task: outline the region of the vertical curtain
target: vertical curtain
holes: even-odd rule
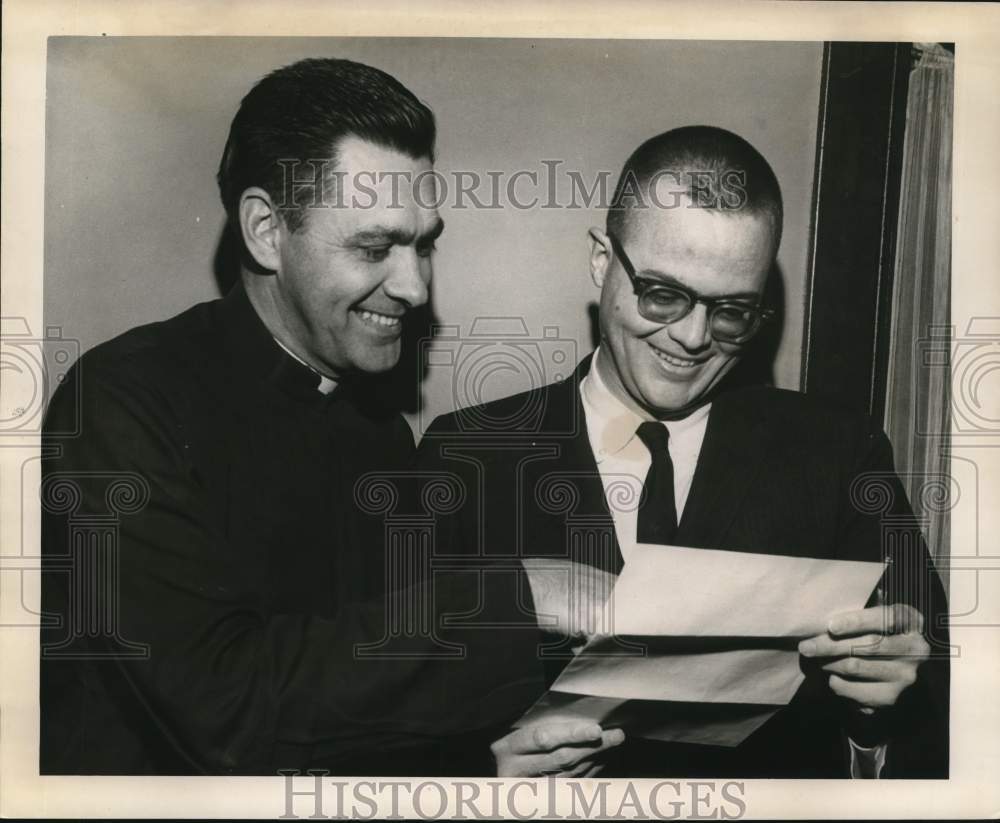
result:
[[[925,538],[936,561],[948,558],[950,517],[941,491],[950,489],[948,452],[950,425],[950,374],[946,364],[950,347],[951,201],[954,56],[938,44],[917,45],[919,55],[909,80],[894,285],[885,427],[894,448],[897,465],[916,513],[925,518]]]

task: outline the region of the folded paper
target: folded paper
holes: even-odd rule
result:
[[[664,740],[735,746],[793,698],[803,680],[797,648],[798,640],[824,632],[832,614],[863,608],[884,570],[884,564],[640,544],[631,552],[604,609],[604,634],[594,637],[565,668],[549,693],[522,718],[521,725],[577,716],[622,725],[630,734]]]

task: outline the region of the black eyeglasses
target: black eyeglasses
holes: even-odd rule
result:
[[[743,303],[731,298],[706,298],[680,285],[668,284],[636,275],[634,266],[616,236],[608,233],[612,246],[632,284],[634,292],[638,299],[638,309],[642,317],[653,322],[667,324],[680,320],[689,314],[697,303],[702,303],[707,307],[709,329],[713,338],[721,343],[742,344],[750,340],[773,315],[773,310]]]

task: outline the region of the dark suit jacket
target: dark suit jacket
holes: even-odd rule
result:
[[[735,749],[629,740],[614,757],[609,772],[629,775],[819,777],[849,776],[845,728],[859,744],[892,740],[883,776],[946,777],[948,756],[948,677],[944,593],[893,467],[889,440],[866,417],[833,409],[800,394],[763,387],[724,387],[714,399],[703,445],[676,540],[677,545],[824,558],[892,561],[883,584],[891,600],[915,604],[925,616],[934,656],[896,710],[881,712],[877,723],[862,724],[829,690],[824,677],[811,670],[792,703]],[[424,469],[456,472],[468,490],[467,503],[445,520],[440,550],[493,556],[564,556],[617,573],[623,563],[598,470],[588,441],[578,382],[589,367],[589,358],[566,381],[438,418],[422,440],[417,456]],[[550,682],[565,663],[565,650],[547,661]]]

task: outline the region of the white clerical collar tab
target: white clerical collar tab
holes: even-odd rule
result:
[[[325,395],[330,394],[338,385],[336,381],[318,371],[300,357],[286,346],[277,337],[273,337],[276,343],[291,357],[311,370],[319,379],[319,384],[316,390]]]

